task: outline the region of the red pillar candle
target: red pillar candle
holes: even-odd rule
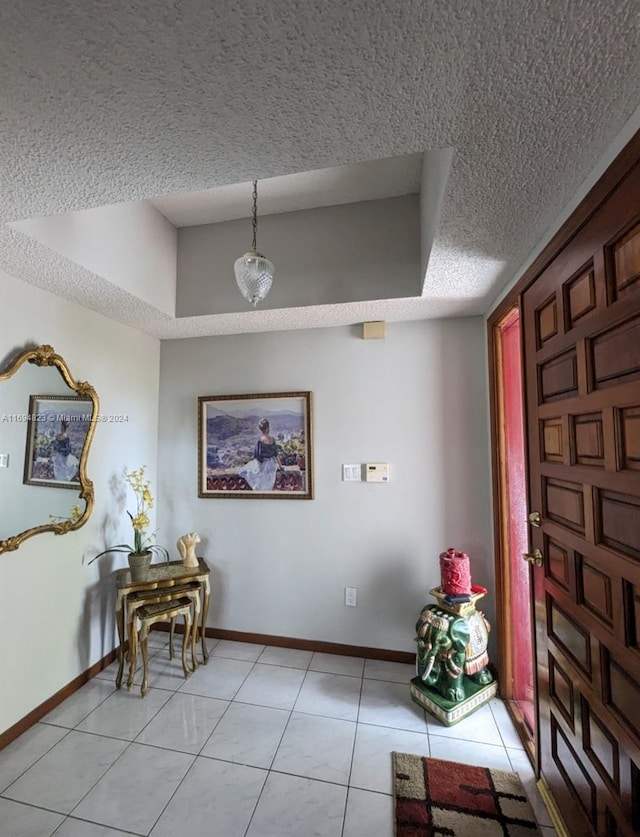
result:
[[[440,554],[441,584],[441,588],[445,595],[469,595],[471,591],[470,565],[468,556],[465,553],[459,552],[451,548]]]

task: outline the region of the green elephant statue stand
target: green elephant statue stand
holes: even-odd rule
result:
[[[470,679],[478,685],[487,685],[493,681],[493,676],[487,667],[488,661],[487,649],[489,626],[482,613],[476,610],[463,614],[449,613],[435,605],[428,605],[422,610],[416,626],[418,648],[416,663],[417,679],[426,686],[431,688],[448,701],[455,702],[463,701],[467,697],[466,678]]]

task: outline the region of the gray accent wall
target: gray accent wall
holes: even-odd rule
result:
[[[180,535],[196,529],[202,537],[200,551],[212,568],[213,594],[208,625],[222,629],[404,651],[414,651],[414,624],[423,605],[432,601],[427,592],[439,583],[439,553],[451,545],[471,555],[473,582],[490,588],[483,608],[493,623],[493,567],[485,330],[482,317],[387,324],[386,340],[362,340],[362,326],[165,341],[161,347],[159,431],[159,541],[173,544]],[[201,498],[197,497],[197,396],[296,391],[313,392],[315,500]],[[388,484],[342,482],[342,463],[389,462],[391,479]],[[357,607],[344,606],[344,587],[357,587]]]
[[[259,309],[273,309],[421,296],[424,274],[420,266],[420,223],[418,194],[400,197],[270,215],[258,216],[257,249],[274,263],[276,274],[272,289]],[[178,317],[186,317],[247,311],[251,308],[238,291],[234,278],[233,263],[252,247],[252,221],[248,218],[214,224],[181,228],[178,233],[176,313]]]

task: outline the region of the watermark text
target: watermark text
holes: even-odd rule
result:
[[[24,423],[33,422],[37,423],[54,422],[60,422],[73,423],[82,422],[111,423],[121,423],[128,422],[129,418],[128,414],[98,414],[93,417],[91,413],[81,414],[54,413],[49,413],[32,414],[26,413],[10,413],[0,415],[0,423]]]

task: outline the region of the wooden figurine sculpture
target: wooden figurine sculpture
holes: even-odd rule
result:
[[[195,532],[184,534],[177,540],[177,547],[184,566],[195,568],[199,566],[198,558],[196,557],[195,548],[196,544],[200,543],[200,536]]]
[[[448,726],[454,724],[492,698],[497,693],[497,684],[488,666],[487,646],[490,626],[483,613],[476,609],[476,602],[486,594],[486,588],[471,585],[468,555],[450,549],[440,555],[441,587],[429,591],[439,604],[424,606],[416,624],[417,640],[416,677],[412,680],[411,693],[412,699]]]

